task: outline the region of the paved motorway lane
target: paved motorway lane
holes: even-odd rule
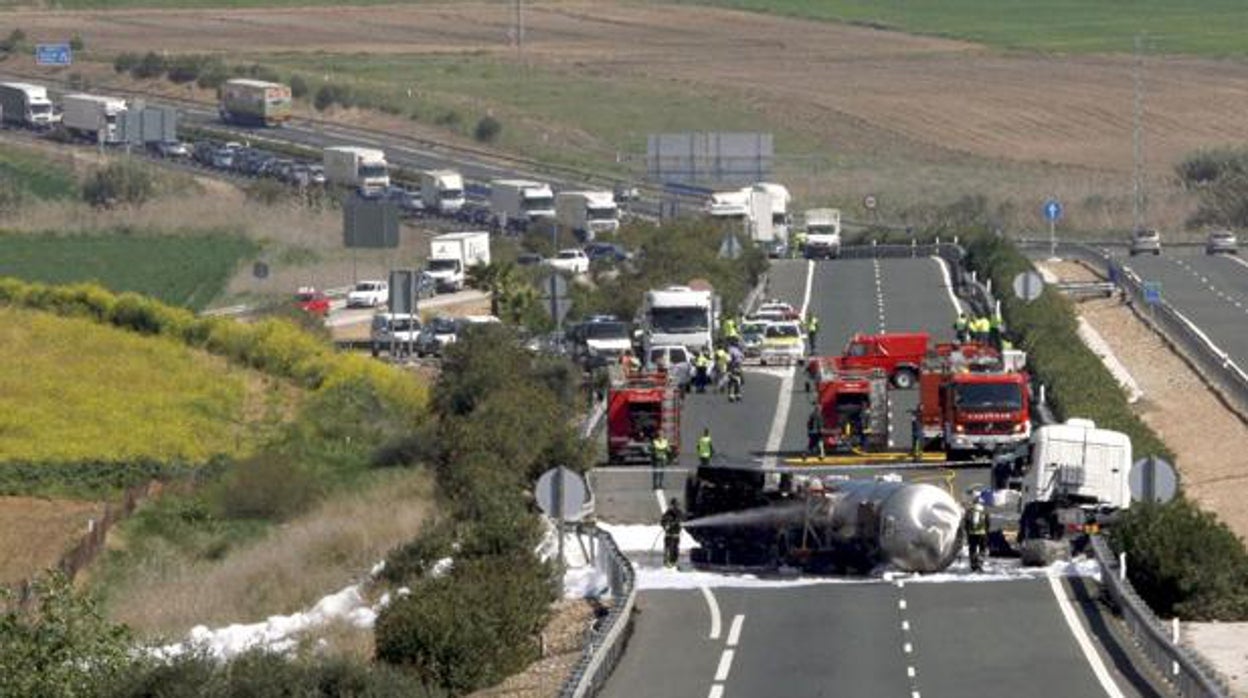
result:
[[[1143,280],[1161,282],[1163,298],[1195,324],[1220,348],[1229,354],[1242,370],[1248,370],[1248,262],[1232,257],[1203,255],[1190,252],[1167,250],[1160,256],[1121,257],[1121,263],[1138,273]]]
[[[782,583],[760,588],[735,588],[730,578],[714,589],[644,590],[640,593],[638,619],[629,648],[602,695],[616,698],[643,696],[902,696],[1028,695],[1106,696],[1065,621],[1047,580],[930,583],[842,580],[803,586]],[[821,352],[834,353],[856,331],[878,331],[882,306],[886,330],[927,329],[947,339],[954,312],[938,262],[928,259],[879,261],[880,285],[876,285],[876,262],[869,260],[828,261],[813,265],[810,309],[821,317]],[[719,395],[691,395],[686,403],[685,436],[689,445],[705,423],[711,427],[718,452],[731,462],[761,463],[768,437],[778,438],[781,452],[800,452],[805,446],[804,425],[811,399],[803,392],[800,374],[774,375],[749,374],[745,402],[731,406]],[[800,306],[804,295],[806,262],[783,261],[774,265],[770,295]],[[983,471],[961,471],[958,487],[983,478]],[[785,423],[772,429],[782,400],[789,404]],[[658,516],[653,492],[644,493],[652,520]],[[719,636],[710,638],[713,618],[719,618]],[[602,504],[604,476],[599,474],[596,487]],[[603,519],[612,520],[612,512],[600,509]],[[780,392],[786,382],[791,395]]]

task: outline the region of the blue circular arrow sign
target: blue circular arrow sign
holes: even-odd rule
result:
[[[1047,221],[1054,222],[1061,218],[1063,211],[1062,205],[1055,199],[1049,199],[1043,206],[1042,212]]]

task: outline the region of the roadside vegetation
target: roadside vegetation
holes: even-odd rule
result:
[[[1187,225],[1192,228],[1211,226],[1226,227],[1241,229],[1248,228],[1248,149],[1238,148],[1228,148],[1202,151],[1191,155],[1175,167],[1175,174],[1182,187],[1198,196],[1199,208],[1187,221]]]
[[[1135,34],[1147,33],[1150,49],[1163,53],[1221,56],[1243,55],[1245,50],[1240,38],[1248,28],[1248,17],[1236,0],[1193,0],[1185,3],[1172,0],[1143,0],[1127,7],[1113,0],[1052,0],[1042,3],[1013,3],[1006,5],[988,0],[955,0],[936,3],[860,0],[697,0],[693,3],[786,15],[798,18],[850,23],[868,28],[963,39],[1006,49],[1027,49],[1070,53],[1131,52]]]
[[[50,160],[37,150],[7,143],[0,151],[0,214],[9,213],[19,208],[22,201],[27,198],[46,199],[67,199],[78,195],[78,184],[72,170],[62,163]]]

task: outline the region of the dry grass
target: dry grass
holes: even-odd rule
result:
[[[322,596],[338,590],[357,579],[393,547],[414,537],[433,510],[432,479],[423,470],[379,473],[375,482],[360,490],[333,497],[304,516],[273,530],[267,537],[221,561],[188,561],[172,549],[159,551],[111,591],[110,614],[114,619],[128,624],[145,636],[180,637],[197,624],[214,626],[238,622],[253,622],[271,615],[289,613],[311,605]]]
[[[31,577],[54,565],[63,553],[85,533],[89,519],[102,517],[103,504],[83,501],[23,497],[0,497],[0,585],[9,585]]]

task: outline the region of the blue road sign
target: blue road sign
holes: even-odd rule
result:
[[[59,43],[55,44],[37,44],[35,53],[36,63],[39,65],[56,66],[68,66],[72,64],[72,51],[69,43]]]
[[[1056,199],[1049,199],[1043,206],[1043,214],[1048,222],[1055,222],[1061,218],[1063,211],[1062,205]]]
[[[1157,305],[1161,303],[1162,285],[1160,282],[1144,282],[1144,302],[1149,305]]]

